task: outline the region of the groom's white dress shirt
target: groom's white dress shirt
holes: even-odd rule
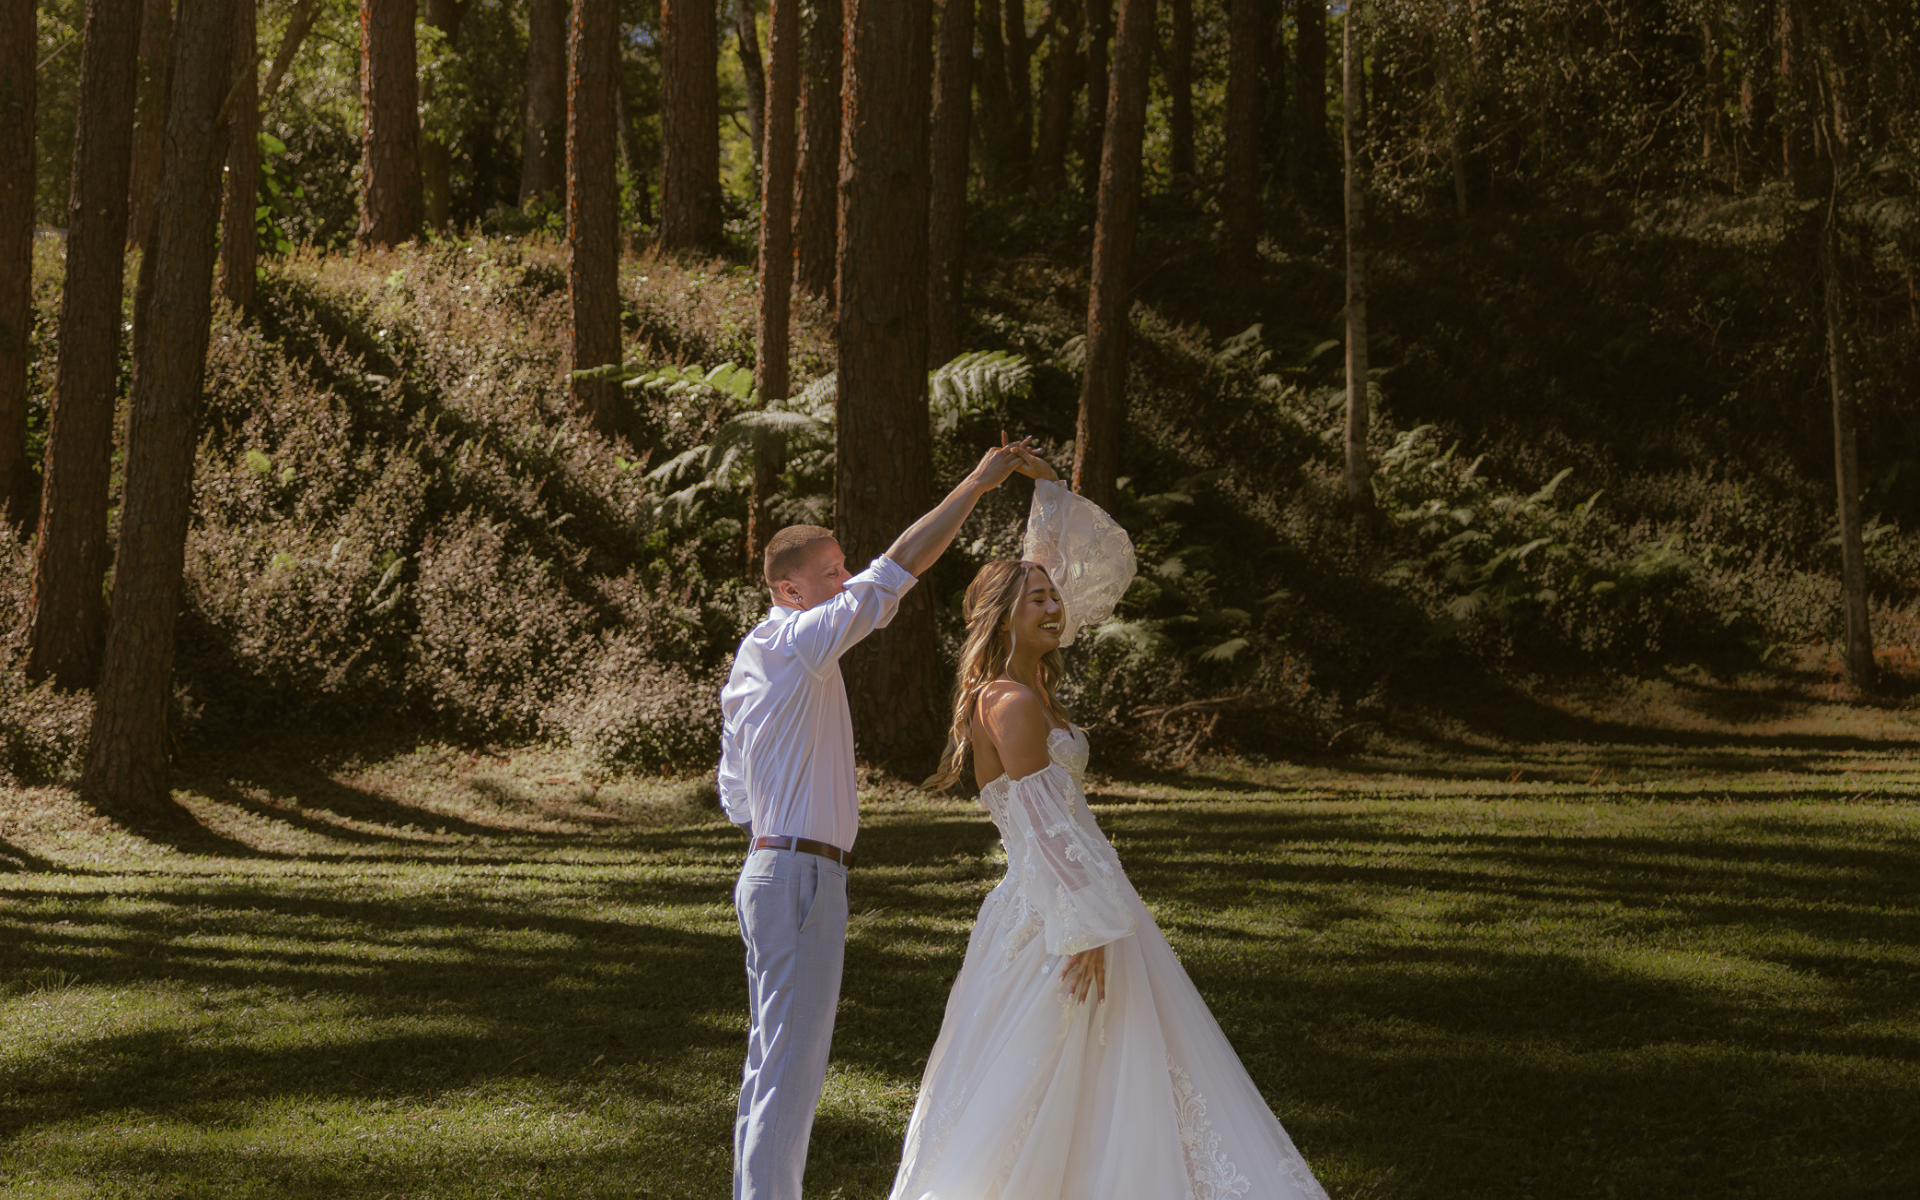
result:
[[[723,713],[722,754],[718,777],[720,800],[731,822],[750,825],[754,834],[803,837],[851,851],[858,829],[853,729],[839,660],[846,650],[893,618],[901,597],[917,580],[884,554],[846,582],[842,593],[805,611],[776,605],[742,642],[720,699]]]

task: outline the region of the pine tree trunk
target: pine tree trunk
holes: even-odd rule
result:
[[[643,227],[652,225],[654,219],[651,202],[649,173],[653,163],[643,151],[638,118],[627,87],[624,66],[617,76],[617,98],[619,129],[623,157],[633,189],[637,223]]]
[[[1366,104],[1362,72],[1364,48],[1359,29],[1361,16],[1358,4],[1350,2],[1343,17],[1343,142],[1345,170],[1346,244],[1346,351],[1345,486],[1348,502],[1356,512],[1370,513],[1374,506],[1367,441],[1369,423],[1366,240],[1365,212],[1368,184],[1365,156]]]
[[[1451,61],[1451,49],[1437,29],[1432,40],[1432,65],[1444,105],[1448,137],[1448,153],[1453,182],[1457,216],[1465,218],[1469,211],[1469,187],[1464,132],[1467,118],[1460,91],[1456,86]]]
[[[1195,169],[1192,72],[1193,67],[1194,27],[1192,0],[1171,0],[1171,26],[1166,69],[1166,80],[1169,96],[1169,170],[1175,178],[1191,179]]]
[[[803,98],[793,223],[798,284],[808,295],[833,299],[838,257],[838,180],[840,159],[842,56],[842,24],[840,0],[808,0],[801,15]]]
[[[756,385],[761,403],[768,409],[783,408],[791,393],[789,333],[794,264],[792,240],[797,144],[795,113],[799,96],[800,0],[770,0],[768,102],[763,161],[759,261],[760,299],[757,338]],[[755,449],[745,545],[745,576],[757,581],[766,543],[773,533],[771,508],[783,455],[773,439],[764,439]]]
[[[296,0],[280,44],[265,78],[260,85],[259,108],[263,114],[267,111],[287,71],[311,28],[315,12],[315,0]]]
[[[929,226],[929,362],[938,367],[960,353],[964,306],[964,231],[966,212],[971,105],[970,84],[973,37],[973,0],[944,0],[940,14],[931,123]]]
[[[1031,178],[1033,151],[1033,103],[1031,81],[1031,63],[1033,43],[1028,34],[1025,0],[1001,0],[1006,51],[1006,71],[1010,117],[1007,142],[1009,175],[1014,187],[1024,188]]]
[[[151,245],[141,264],[134,319],[143,331],[137,342],[125,457],[125,478],[111,615],[80,790],[92,805],[137,827],[181,820],[169,797],[167,728],[175,634],[190,506],[198,409],[208,346],[225,132],[215,121],[229,85],[235,0],[183,0],[172,44],[165,160],[162,167]]]
[[[257,0],[234,0],[235,19],[232,73],[237,85],[230,90],[227,132],[228,154],[222,204],[220,259],[216,286],[219,294],[237,309],[248,309],[255,303],[258,239],[255,212],[258,202],[258,139],[259,121],[256,10]]]
[[[928,0],[847,0],[847,49],[843,90],[845,113],[841,193],[836,441],[835,525],[841,546],[855,562],[874,556],[929,506],[932,462],[927,396],[928,135],[931,22]],[[923,585],[907,593],[891,626],[867,639],[843,660],[854,725],[863,754],[879,761],[919,753],[938,742],[936,651],[931,591]]]
[[[168,90],[168,67],[174,0],[143,0],[140,22],[139,67],[129,190],[130,217],[129,244],[138,249],[146,248],[151,234],[154,201],[160,172]]]
[[[1876,682],[1864,556],[1860,476],[1857,437],[1857,401],[1854,393],[1848,346],[1848,326],[1839,261],[1839,240],[1831,214],[1823,244],[1824,298],[1835,445],[1835,461],[1845,623],[1845,664],[1849,682],[1862,691],[1871,690]]]
[[[421,144],[421,162],[424,218],[426,227],[445,234],[451,227],[450,196],[452,173],[452,149],[437,137],[423,130]],[[425,17],[427,25],[441,33],[444,52],[452,53],[457,45],[461,25],[472,0],[425,0]],[[434,98],[430,84],[422,84],[422,107],[431,107]]]
[[[1223,202],[1226,237],[1225,250],[1228,263],[1252,269],[1257,267],[1258,231],[1257,188],[1260,133],[1260,62],[1262,43],[1260,0],[1231,0],[1224,147],[1225,184]]]
[[[768,82],[758,43],[756,6],[752,0],[734,0],[737,57],[741,67],[746,98],[750,146],[755,165],[756,181],[762,176]]]
[[[619,246],[617,177],[616,82],[619,69],[619,0],[574,0],[570,32],[567,142],[569,296],[571,304],[573,368],[578,371],[620,362],[622,353],[618,286]],[[574,379],[571,383],[572,405],[601,435],[612,437],[618,430],[619,385],[611,381]]]
[[[1081,84],[1084,59],[1080,44],[1082,32],[1082,11],[1079,0],[1055,0],[1050,12],[1051,48],[1047,66],[1046,87],[1035,154],[1034,178],[1041,190],[1050,192],[1059,188],[1065,180],[1065,158],[1072,131],[1072,121],[1076,97]]]
[[[120,359],[125,252],[130,214],[127,203],[138,65],[140,0],[91,0],[83,46],[56,377],[43,465],[44,475],[29,616],[27,672],[33,679],[52,678],[63,688],[91,687],[96,679],[105,626],[104,582],[108,561],[109,486]]]
[[[27,452],[28,377],[32,314],[32,248],[35,226],[35,137],[37,25],[34,0],[0,0],[0,521],[24,527],[33,517],[33,472]],[[75,162],[84,143],[76,139]]]
[[[1083,195],[1089,198],[1097,197],[1105,135],[1105,112],[1111,84],[1109,68],[1109,47],[1113,32],[1113,0],[1087,0],[1087,38],[1085,74],[1087,98],[1081,186]]]
[[[537,196],[544,197],[550,208],[562,203],[565,186],[565,146],[569,0],[529,0],[526,96],[522,168],[518,202],[523,208]]]
[[[1773,80],[1776,58],[1772,39],[1774,23],[1771,5],[1762,0],[1748,16],[1742,35],[1742,74],[1740,92],[1741,124],[1738,142],[1739,170],[1742,183],[1749,186],[1758,183],[1766,174],[1772,156],[1768,147],[1773,144],[1775,108]]]
[[[1153,0],[1120,0],[1114,71],[1108,98],[1090,282],[1084,369],[1076,433],[1077,450],[1072,489],[1110,511],[1114,506],[1126,415],[1127,337],[1131,304],[1132,253],[1140,191],[1149,66],[1155,38]]]
[[[995,191],[1003,191],[1009,185],[1013,171],[1013,105],[1010,88],[1007,43],[1004,34],[1004,18],[1000,0],[978,0],[978,34],[981,47],[981,70],[978,82],[984,166]]]
[[[711,0],[661,0],[663,154],[660,244],[669,248],[711,248],[718,243],[721,231],[719,157],[716,13]]]
[[[414,0],[361,0],[362,185],[357,243],[362,249],[393,246],[412,240],[419,233],[421,214],[421,180]]]
[[[1284,18],[1287,0],[1259,0],[1261,95],[1261,154],[1264,168],[1263,178],[1283,168],[1289,140],[1291,94],[1288,58],[1287,23]]]
[[[1327,94],[1326,79],[1328,54],[1326,0],[1293,0],[1296,23],[1296,69],[1294,73],[1294,133],[1290,175],[1297,190],[1318,173],[1325,156],[1327,136]]]

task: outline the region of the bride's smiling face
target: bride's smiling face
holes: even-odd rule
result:
[[[1008,618],[1008,626],[1015,648],[1019,650],[1037,649],[1042,655],[1058,647],[1064,634],[1065,609],[1060,594],[1044,569],[1035,566],[1028,568],[1023,589]]]

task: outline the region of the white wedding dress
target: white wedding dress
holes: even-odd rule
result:
[[[983,902],[909,1123],[891,1200],[1325,1200],[1325,1194],[1250,1077],[1132,886],[1087,805],[1081,785],[1089,744],[1079,729],[1056,729],[1048,736],[1049,766],[1016,781],[1001,775],[980,793],[1007,847],[1008,873]],[[1023,557],[1047,566],[1066,603],[1068,635],[1109,615],[1135,572],[1131,543],[1106,513],[1057,484],[1037,484]],[[1060,978],[1068,955],[1106,945],[1107,999],[1076,1003]]]

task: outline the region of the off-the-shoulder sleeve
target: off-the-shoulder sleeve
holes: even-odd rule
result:
[[[1046,568],[1062,598],[1066,619],[1061,645],[1071,645],[1080,628],[1100,623],[1110,617],[1137,572],[1136,555],[1128,534],[1108,513],[1057,481],[1036,480],[1023,547],[1023,557]]]
[[[1056,763],[1009,784],[1007,795],[1009,826],[1006,849],[1016,865],[1029,907],[1044,916],[1046,949],[1053,955],[1072,955],[1131,935],[1136,929],[1117,856],[1103,835],[1072,818],[1075,785],[1071,775]]]

